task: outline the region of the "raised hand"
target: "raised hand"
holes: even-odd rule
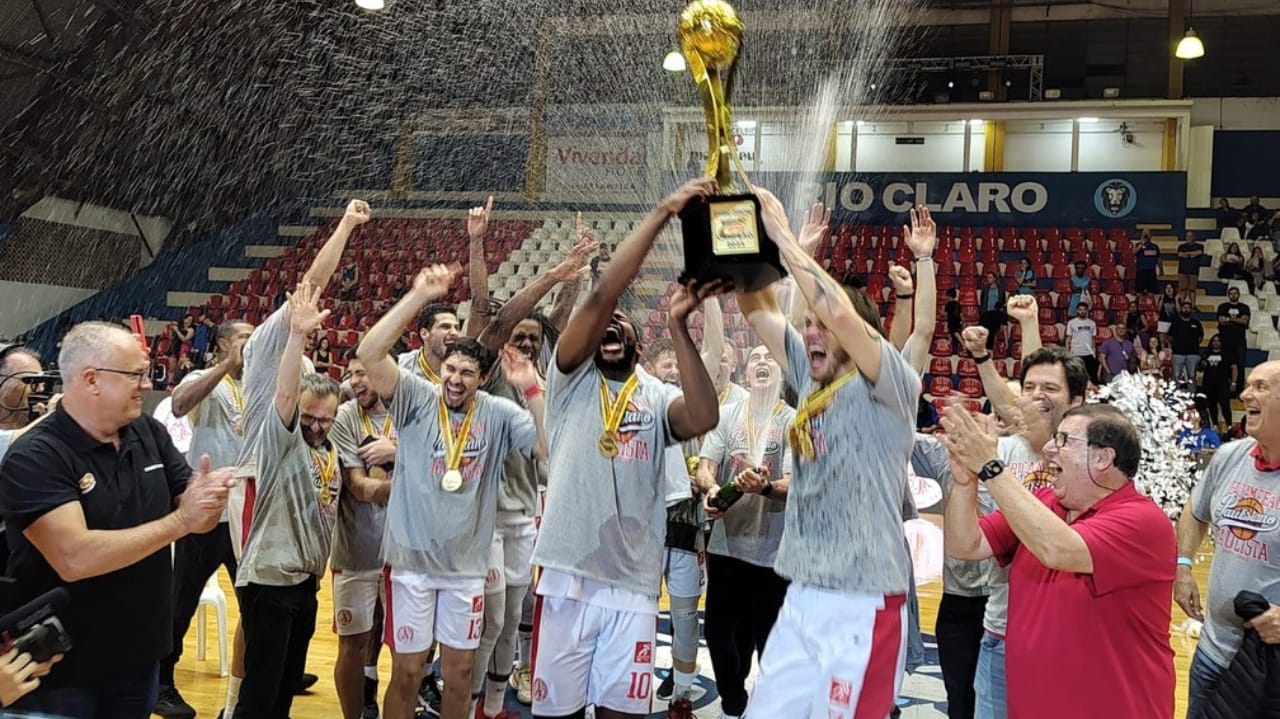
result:
[[[937,242],[936,225],[926,205],[909,210],[910,226],[903,226],[903,239],[907,246],[912,252],[914,257],[932,257]]]
[[[798,239],[800,246],[808,255],[813,256],[819,247],[829,234],[831,214],[831,209],[824,209],[823,203],[819,202],[813,204],[801,228]]]
[[[791,232],[785,209],[781,202],[769,191],[762,187],[752,186],[752,191],[757,197],[761,204],[761,219],[768,237],[776,244],[781,244],[789,241],[796,242]]]
[[[1008,299],[1006,311],[1009,317],[1021,323],[1030,321],[1038,318],[1038,304],[1034,296],[1030,295],[1014,295]]]
[[[938,436],[939,440],[949,452],[954,463],[960,465],[970,473],[976,475],[986,463],[997,457],[998,434],[991,422],[979,422],[963,405],[955,404],[947,408],[940,422],[947,434]]]
[[[310,335],[320,328],[324,321],[330,314],[330,310],[320,310],[319,303],[321,292],[319,288],[305,280],[298,284],[294,293],[288,295],[290,333],[306,337]]]
[[[449,266],[437,264],[424,267],[415,277],[413,282],[412,291],[422,301],[427,302],[443,296],[447,293],[450,286],[460,269],[455,265]]]
[[[659,204],[660,208],[672,215],[679,214],[688,202],[696,197],[704,198],[714,193],[716,189],[714,178],[699,178],[690,181],[662,200]]]
[[[705,283],[701,283],[695,280],[676,288],[671,298],[669,308],[669,325],[674,326],[684,326],[690,313],[699,306],[705,299],[732,291],[731,283],[718,279]]]
[[[971,326],[963,329],[961,333],[961,339],[966,349],[976,357],[980,357],[984,356],[988,353],[987,344],[989,333],[985,327],[977,326]]]
[[[578,240],[565,257],[552,271],[557,280],[561,282],[569,282],[579,278],[589,271],[590,258],[599,250],[599,244],[591,230],[582,226],[581,219],[581,213],[578,213],[575,229]]]
[[[896,295],[908,295],[914,293],[914,284],[909,270],[905,267],[894,264],[889,269],[889,277],[894,286]]]
[[[357,226],[365,223],[369,221],[371,217],[371,209],[368,203],[362,200],[354,199],[348,203],[340,223],[346,224],[351,227]]]
[[[514,346],[507,344],[500,352],[499,356],[504,375],[507,381],[518,390],[523,392],[536,385],[538,381],[537,371],[532,361]]]
[[[493,205],[493,197],[491,194],[487,199],[486,204],[482,207],[474,207],[469,210],[467,221],[467,232],[470,239],[474,240],[480,238],[485,234],[489,220],[491,216]]]

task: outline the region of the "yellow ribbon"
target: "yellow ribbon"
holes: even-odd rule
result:
[[[328,447],[327,456],[323,456],[313,448],[309,448],[313,469],[319,475],[320,483],[320,500],[322,505],[328,506],[332,499],[330,486],[336,474],[338,465],[338,455],[335,447],[331,443]]]
[[[793,453],[807,461],[812,461],[817,454],[813,439],[811,419],[820,416],[830,405],[837,390],[858,374],[854,370],[807,396],[802,402],[788,431],[788,441],[792,449]]]
[[[358,408],[360,421],[366,436],[383,437],[389,436],[392,426],[390,413],[385,414],[382,424],[381,430],[376,432],[371,419],[364,409],[357,404]]]
[[[419,353],[417,361],[419,367],[425,376],[429,381],[438,385],[442,384],[441,378],[430,367],[425,358],[425,347]]]
[[[729,392],[732,385],[731,382],[726,382],[725,386],[720,390],[718,397],[718,404],[723,406],[728,396]]]
[[[605,434],[616,437],[630,399],[638,387],[638,375],[634,373],[626,380],[615,399],[612,394],[603,375],[599,374],[599,389],[601,410]]]
[[[224,375],[222,381],[227,387],[232,396],[235,407],[238,415],[242,419],[244,406],[242,393],[230,375]],[[238,435],[242,432],[239,418],[232,423],[234,433]]]
[[[449,411],[442,394],[438,403],[438,410],[440,429],[446,452],[445,456],[446,470],[456,470],[460,468],[465,445],[469,436],[477,401],[473,397],[463,419],[457,435],[454,435],[449,415]]]

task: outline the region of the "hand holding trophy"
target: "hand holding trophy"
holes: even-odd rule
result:
[[[759,290],[786,275],[780,261],[777,245],[770,241],[760,218],[760,202],[753,193],[737,152],[728,100],[743,32],[742,22],[733,7],[723,0],[693,0],[680,15],[677,34],[686,64],[698,87],[704,109],[708,143],[706,177],[716,179],[716,193],[704,203],[688,203],[680,213],[686,269],[679,281],[696,280],[703,283],[718,279],[730,281],[736,291],[748,292]],[[730,167],[731,161],[741,183],[737,183]]]

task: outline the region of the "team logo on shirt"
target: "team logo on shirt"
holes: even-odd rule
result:
[[[1042,468],[1038,468],[1025,475],[1022,480],[1023,485],[1029,492],[1035,492],[1051,486],[1055,479],[1053,474]]]
[[[830,703],[839,707],[847,707],[851,705],[852,701],[852,691],[851,682],[836,678],[832,678],[830,685],[829,696]]]
[[[780,454],[782,450],[782,428],[776,426],[770,426],[767,436],[752,438],[748,437],[745,423],[738,423],[734,428],[731,440],[734,447],[741,448],[745,452],[755,442],[764,439],[766,444],[762,453],[766,456]]]
[[[481,458],[487,452],[489,443],[486,437],[486,426],[484,421],[475,421],[472,426],[464,448],[459,469],[462,473],[464,480],[475,479],[483,470],[485,465]],[[443,443],[443,438],[437,435],[432,454],[432,472],[441,477],[445,471],[445,449]],[[459,427],[455,426],[453,431],[457,431]]]
[[[654,414],[645,403],[634,398],[629,403],[619,426],[618,432],[620,440],[623,444],[628,442],[637,434],[643,431],[651,429],[656,426],[656,419]]]
[[[1269,564],[1269,543],[1275,540],[1265,536],[1280,527],[1280,494],[1234,480],[1227,488],[1228,492],[1216,505],[1214,513],[1215,540],[1219,548],[1239,556]]]
[[[1242,540],[1250,540],[1260,533],[1275,530],[1280,522],[1276,517],[1266,514],[1262,503],[1254,497],[1237,498],[1233,495],[1229,495],[1221,504],[1218,519],[1218,526],[1228,529],[1233,535]]]
[[[87,473],[81,477],[78,483],[79,489],[82,495],[92,491],[96,486],[96,479],[92,473]]]

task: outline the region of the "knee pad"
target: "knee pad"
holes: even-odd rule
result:
[[[670,613],[672,625],[672,656],[683,661],[696,661],[698,641],[697,597],[679,597],[671,596],[670,601]]]

